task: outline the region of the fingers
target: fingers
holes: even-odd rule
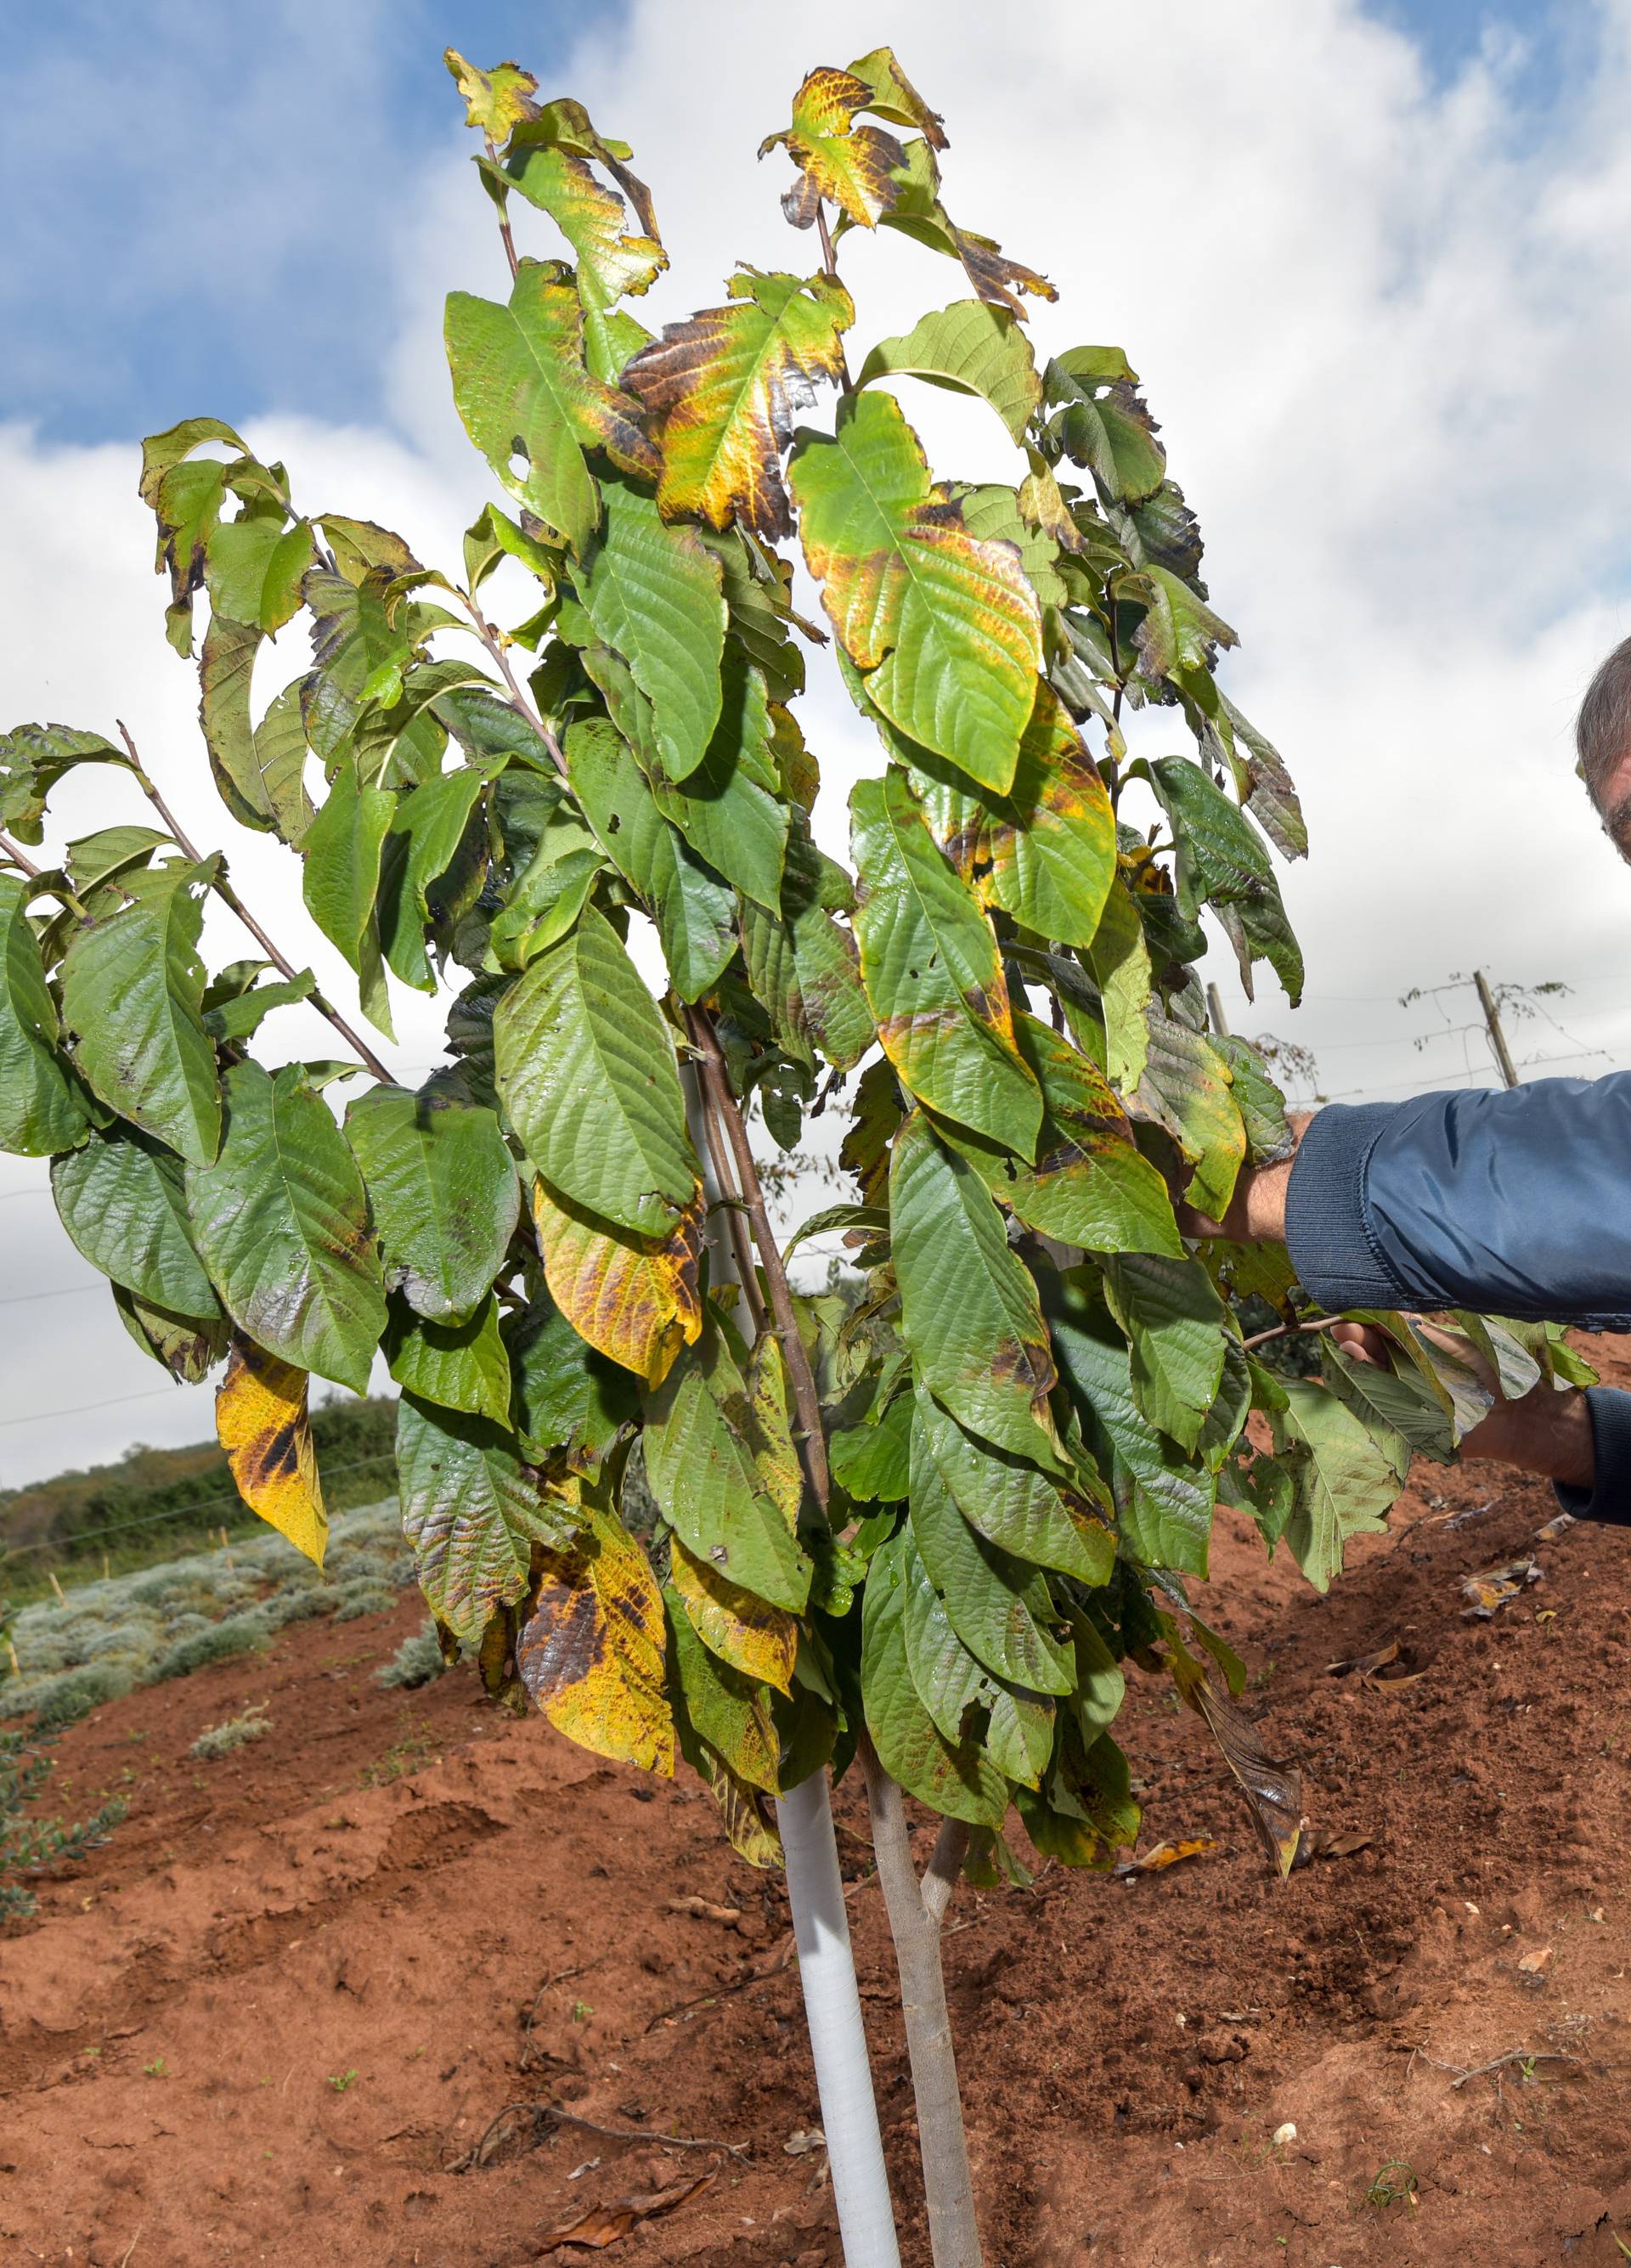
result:
[[[1330,1336],[1352,1359],[1372,1366],[1388,1368],[1388,1344],[1384,1334],[1372,1326],[1351,1322],[1339,1322],[1332,1329]]]

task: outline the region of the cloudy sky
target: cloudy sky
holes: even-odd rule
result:
[[[1146,0],[1136,9],[1076,0],[837,0],[798,16],[745,0],[265,0],[253,11],[175,0],[64,0],[9,31],[0,140],[0,328],[9,343],[0,377],[0,725],[40,716],[104,730],[122,715],[198,840],[233,834],[206,783],[191,674],[165,646],[149,520],[134,495],[141,435],[212,411],[289,464],[300,502],[396,525],[424,559],[450,561],[488,487],[451,411],[439,336],[448,288],[504,293],[502,261],[439,50],[520,57],[551,92],[577,92],[653,185],[674,268],[639,312],[654,323],[715,300],[734,261],[797,266],[811,250],[779,217],[786,160],[753,157],[804,70],[889,40],[948,124],[947,204],[1059,284],[1061,302],[1034,315],[1038,350],[1113,340],[1132,355],[1208,539],[1213,599],[1242,634],[1230,689],[1286,754],[1305,798],[1314,851],[1285,886],[1309,957],[1309,998],[1294,1015],[1272,983],[1251,1006],[1214,954],[1236,1028],[1302,1040],[1330,1097],[1386,1097],[1494,1076],[1468,991],[1398,1001],[1481,964],[1499,981],[1574,988],[1510,1034],[1527,1075],[1589,1076],[1631,1060],[1620,967],[1631,929],[1631,880],[1593,825],[1570,769],[1572,711],[1597,658],[1630,629],[1631,0]],[[40,1163],[0,1159],[0,1484],[210,1431],[208,1391],[170,1388],[132,1347],[55,1220]],[[962,291],[948,264],[897,238],[845,246],[863,346]],[[242,837],[229,843],[240,890],[343,996],[347,979],[304,920],[288,853]],[[920,388],[908,403],[942,475],[1013,477],[988,411]],[[827,839],[841,846],[848,781],[875,757],[840,694],[812,698],[806,726],[824,762]],[[415,1078],[439,1053],[436,1018],[410,995],[393,1062]],[[140,815],[102,784],[77,792],[67,832]],[[269,1027],[291,1054],[330,1050],[295,1011]],[[224,917],[205,939],[218,961],[246,949]]]

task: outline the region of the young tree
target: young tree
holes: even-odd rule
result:
[[[1102,1867],[1138,1828],[1115,1724],[1127,1662],[1170,1677],[1221,1740],[1280,1868],[1295,1851],[1300,1795],[1232,1705],[1242,1668],[1188,1603],[1217,1502],[1241,1506],[1325,1588],[1352,1533],[1379,1526],[1415,1448],[1446,1457],[1490,1396],[1575,1374],[1554,1333],[1465,1320],[1465,1358],[1392,1316],[1393,1372],[1327,1359],[1322,1382],[1265,1367],[1258,1344],[1309,1325],[1282,1254],[1185,1241],[1170,1192],[1221,1215],[1242,1164],[1284,1152],[1282,1100],[1252,1046],[1207,1028],[1200,915],[1296,998],[1303,971],[1270,860],[1306,848],[1285,766],[1216,681],[1232,633],[1200,580],[1201,539],[1125,355],[1088,345],[1037,362],[1024,319],[1053,287],[946,210],[941,123],[884,48],[804,79],[778,144],[795,166],[783,209],[820,244],[815,273],[739,271],[720,303],[651,337],[630,308],[668,264],[649,195],[621,144],[512,63],[483,72],[450,52],[510,272],[507,298],[453,293],[446,331],[456,409],[516,512],[483,506],[454,576],[369,519],[297,508],[288,477],[217,418],[194,416],[144,445],[173,646],[197,656],[207,760],[231,818],[299,851],[308,910],[357,975],[361,1016],[390,1036],[389,987],[453,988],[446,1062],[410,1091],[242,905],[224,855],[188,839],[127,732],[24,725],[0,741],[0,1141],[50,1160],[58,1211],[137,1341],[181,1379],[222,1366],[218,1430],[245,1500],[319,1561],[327,1525],[306,1415],[312,1374],[363,1390],[378,1350],[398,1383],[402,1513],[446,1648],[474,1654],[488,1688],[604,1756],[703,1776],[740,1852],[773,1862],[780,1804],[839,2207],[852,2263],[893,2257],[894,2233],[865,2068],[831,2059],[859,2026],[825,1791],[859,1754],[899,1961],[936,2264],[979,2257],[937,1939],[959,1873],[1023,1878],[1008,1819],[1049,1859]],[[860,1296],[795,1292],[770,1220],[749,1125],[791,1149],[808,1116],[836,1108],[857,1198],[803,1225],[846,1234]],[[854,228],[889,228],[953,264],[956,297],[851,363],[841,247]],[[817,764],[793,718],[810,646],[826,650],[882,752],[850,798],[852,873],[816,845]],[[922,381],[982,400],[1014,443],[1012,484],[937,482],[897,395]],[[85,764],[129,780],[159,824],[123,815],[46,864],[32,858],[56,782]],[[347,1060],[278,1062],[262,1021],[297,1000],[321,1010]],[[197,950],[210,892],[249,930],[261,954],[210,974]],[[262,649],[305,615],[312,663],[267,698]],[[914,1871],[902,1790],[943,1822],[926,1874]],[[1133,712],[1189,734],[1192,753],[1131,753]],[[797,534],[828,628],[799,612],[786,542]],[[630,947],[650,925],[667,978],[656,998]],[[518,250],[539,215],[572,261]],[[529,587],[512,628],[489,614],[504,584]],[[1242,1336],[1244,1300],[1276,1311],[1267,1333]],[[339,1123],[322,1090],[360,1079]]]

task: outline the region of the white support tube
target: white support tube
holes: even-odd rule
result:
[[[804,2000],[845,2268],[899,2268],[899,2253],[838,1863],[827,1772],[822,1769],[777,1801]]]
[[[899,2254],[838,1864],[827,1773],[822,1769],[776,1801],[804,2000],[845,2268],[899,2268]],[[705,1132],[703,1086],[694,1062],[685,1062],[681,1070],[691,1136],[702,1167],[709,1220],[706,1238],[712,1287],[741,1281],[723,1213],[715,1209],[721,1195]]]

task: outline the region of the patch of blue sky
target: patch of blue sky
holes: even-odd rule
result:
[[[129,438],[204,410],[238,421],[289,403],[334,422],[382,422],[381,370],[395,318],[395,247],[412,218],[413,180],[426,158],[461,144],[463,114],[440,54],[452,44],[483,65],[513,55],[539,75],[544,93],[564,90],[576,40],[616,26],[624,0],[266,0],[225,6],[194,0],[56,0],[55,6],[18,12],[8,29],[4,135],[0,136],[0,416],[32,423],[45,439],[72,444]]]
[[[1410,36],[1421,48],[1435,83],[1441,85],[1456,77],[1492,43],[1499,55],[1518,42],[1522,54],[1513,68],[1525,108],[1539,116],[1551,113],[1569,79],[1587,66],[1595,41],[1596,6],[1582,6],[1579,0],[1363,0],[1367,13]]]

